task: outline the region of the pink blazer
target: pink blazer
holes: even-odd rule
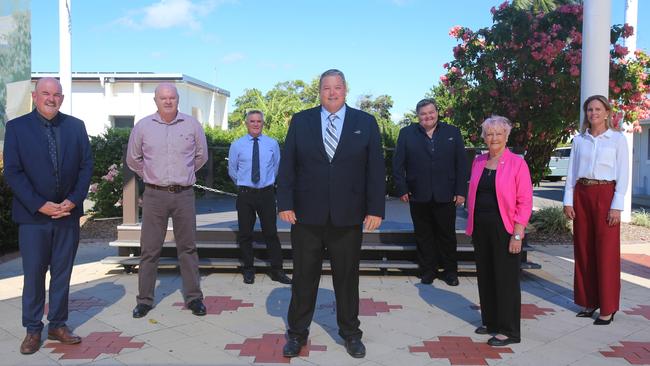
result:
[[[506,149],[499,160],[495,180],[497,201],[501,218],[508,233],[512,234],[515,222],[527,226],[532,212],[532,196],[533,192],[529,169],[524,159]],[[468,208],[468,216],[466,234],[472,236],[474,220],[474,212],[477,188],[479,181],[488,159],[488,153],[475,157],[472,165],[467,204]]]

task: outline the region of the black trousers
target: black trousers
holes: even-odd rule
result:
[[[259,217],[264,239],[266,243],[272,269],[282,269],[282,254],[281,245],[277,234],[276,217],[276,202],[273,187],[265,189],[259,190],[240,190],[237,197],[236,204],[238,216],[238,228],[239,226],[238,242],[240,247],[243,270],[253,270],[254,266],[254,256],[252,244],[253,240],[253,231],[257,214]]]
[[[475,251],[478,279],[478,284],[482,322],[490,332],[496,332],[520,340],[521,299],[520,282],[520,253],[514,254],[509,253],[509,243],[511,236],[506,230],[498,213],[475,213],[475,223],[472,237]]]
[[[456,216],[456,207],[454,202],[449,202],[439,203],[434,201],[426,202],[416,202],[410,201],[410,211],[414,227],[420,270],[422,275],[437,273],[441,267],[446,273],[453,274],[457,274],[457,244],[455,228]]]
[[[362,231],[361,226],[336,227],[329,223],[325,225],[312,225],[298,224],[292,225],[291,237],[293,256],[293,272],[292,295],[288,313],[288,333],[290,337],[306,339],[308,335],[315,308],[322,266],[324,251],[327,250],[330,258],[336,303],[337,323],[339,327],[339,334],[343,339],[361,338],[363,332],[359,329],[360,323],[358,318],[359,310],[359,267],[361,247]]]

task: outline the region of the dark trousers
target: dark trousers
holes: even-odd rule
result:
[[[577,183],[575,187],[574,196],[574,208],[575,212],[574,227],[574,255],[575,259],[574,298],[575,303],[586,308],[600,308],[600,314],[607,315],[619,310],[620,288],[620,224],[609,226],[606,221],[614,193],[614,185],[596,185],[588,186]]]
[[[148,305],[153,305],[158,264],[167,230],[169,216],[172,218],[174,236],[181,273],[184,299],[187,304],[196,299],[202,299],[203,295],[200,289],[200,276],[198,266],[198,255],[195,243],[196,220],[194,191],[190,189],[176,193],[146,188],[143,195],[143,207],[142,224],[140,244],[141,248],[141,258],[138,273],[139,284],[137,302]]]
[[[259,217],[263,235],[269,254],[272,269],[282,269],[282,251],[280,242],[277,234],[276,219],[276,204],[274,190],[271,188],[260,190],[240,190],[237,197],[236,205],[238,217],[238,228],[239,226],[238,238],[241,254],[241,258],[244,270],[253,270],[254,260],[253,245],[253,230],[257,214]]]
[[[288,313],[288,333],[290,337],[306,339],[308,335],[315,308],[321,272],[324,250],[328,251],[330,258],[336,304],[337,323],[339,327],[339,334],[343,339],[361,338],[363,332],[359,329],[360,323],[358,318],[359,310],[359,267],[361,247],[362,231],[361,226],[341,227],[335,227],[329,222],[326,226],[298,224],[292,225],[291,237],[293,256],[293,272],[292,295]]]
[[[410,211],[414,227],[419,262],[421,274],[424,275],[432,273],[436,274],[441,267],[446,273],[453,274],[457,273],[457,244],[455,228],[456,216],[456,207],[454,202],[450,202],[440,203],[432,201],[428,202],[416,202],[410,201]]]
[[[509,249],[509,243],[511,236],[505,229],[499,213],[475,213],[474,231],[472,237],[475,252],[482,323],[491,332],[499,333],[520,340],[521,297],[520,284],[520,254],[510,254]]]
[[[71,273],[79,242],[79,225],[66,226],[60,225],[51,222],[46,224],[20,224],[19,229],[19,246],[22,258],[24,277],[24,282],[22,298],[22,323],[29,333],[40,333],[44,326],[42,320],[45,302],[45,278],[49,267],[50,274],[49,297],[49,309],[47,317],[51,329],[63,327],[68,319],[68,301]]]

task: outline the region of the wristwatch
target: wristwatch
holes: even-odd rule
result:
[[[516,234],[512,237],[517,241],[521,241],[522,239],[520,235],[519,234]]]

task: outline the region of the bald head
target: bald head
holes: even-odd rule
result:
[[[156,87],[155,92],[154,100],[157,107],[158,114],[159,114],[163,121],[168,123],[174,120],[178,112],[178,94],[177,89],[173,83],[161,83]]]
[[[49,120],[53,119],[58,113],[64,97],[62,93],[62,87],[60,83],[57,79],[49,77],[39,79],[36,83],[35,89],[32,93],[33,102],[39,114]]]

